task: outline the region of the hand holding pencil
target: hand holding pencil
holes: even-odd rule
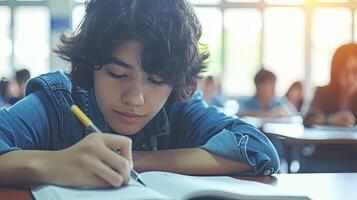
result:
[[[102,131],[96,127],[90,119],[80,110],[78,106],[74,105],[72,105],[71,108],[71,110],[83,124],[87,127],[91,128],[94,132],[98,133],[102,133]],[[130,169],[130,177],[137,181],[143,185],[146,186],[142,181],[139,174],[133,169],[133,165],[131,153],[131,149],[128,151],[123,151],[120,149],[115,148],[114,147],[113,152],[119,153],[119,154],[124,156],[124,157],[129,159],[131,171]]]

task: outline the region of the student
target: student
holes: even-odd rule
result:
[[[357,110],[357,44],[352,43],[343,45],[336,50],[332,60],[330,84],[317,88],[309,109],[304,118],[304,123],[306,126],[310,126],[314,124],[322,124],[346,127],[350,127],[356,124]]]
[[[295,112],[300,112],[302,107],[304,98],[303,93],[303,87],[301,82],[297,81],[290,86],[285,95],[285,96],[291,105],[291,110]]]
[[[203,93],[203,97],[202,97],[208,105],[213,105],[219,107],[223,107],[223,105],[221,102],[220,98],[219,83],[216,83],[213,76],[209,75],[209,76],[203,78],[199,84],[199,88]]]
[[[239,106],[238,115],[241,116],[264,117],[286,117],[292,115],[292,111],[288,109],[290,107],[286,105],[286,101],[281,100],[275,96],[275,92],[276,76],[271,72],[262,68],[255,76],[254,81],[256,88],[256,93],[253,97],[249,97],[240,101]]]
[[[87,3],[85,16],[77,33],[69,37],[63,36],[57,53],[63,58],[71,62],[72,70],[68,76],[60,72],[49,73],[30,80],[26,87],[26,97],[9,109],[0,111],[0,184],[40,184],[47,183],[65,186],[118,187],[128,182],[130,169],[133,165],[137,171],[160,170],[188,174],[224,174],[239,173],[243,175],[269,175],[278,171],[279,161],[276,151],[270,141],[261,133],[253,127],[236,118],[228,117],[213,108],[208,108],[199,95],[194,95],[199,74],[207,57],[205,53],[199,52],[198,41],[201,34],[201,28],[191,5],[186,0],[92,0]],[[93,133],[82,125],[70,111],[69,106],[74,103],[79,106],[105,134]],[[113,152],[112,148],[120,150],[120,155]]]
[[[357,110],[357,44],[351,43],[340,46],[335,52],[332,59],[330,84],[316,89],[314,96],[309,109],[304,118],[304,125],[308,127],[316,124],[319,125],[329,125],[345,127],[351,127],[356,124]],[[301,169],[302,172],[357,172],[357,163],[356,161],[357,149],[354,145],[340,144],[328,145],[320,145],[314,146],[314,152],[312,156],[306,157]]]
[[[24,69],[16,71],[16,81],[17,87],[16,85],[16,90],[11,90],[11,87],[10,89],[12,83],[8,82],[7,85],[8,83],[7,88],[8,86],[11,92],[8,92],[8,95],[4,96],[7,98],[3,98],[6,100],[7,106],[7,107],[14,104],[23,98],[24,98],[25,94],[25,87],[26,83],[30,78],[30,73],[27,69]],[[16,84],[12,85],[15,86],[15,85]],[[2,93],[1,91],[0,94]],[[14,92],[15,91],[17,92]]]
[[[16,80],[19,90],[19,95],[18,100],[22,99],[25,95],[25,89],[26,83],[30,78],[30,72],[26,69],[22,69],[17,71],[16,72]]]
[[[13,89],[10,81],[4,77],[0,79],[0,108],[3,107],[7,107],[11,106],[14,102],[16,102],[14,95]]]

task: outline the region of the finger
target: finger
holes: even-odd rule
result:
[[[104,136],[103,139],[105,143],[108,148],[113,149],[119,150],[121,155],[131,162],[132,162],[132,143],[130,138],[123,136],[117,135],[113,135],[110,134],[106,135],[102,135]]]
[[[351,119],[348,121],[348,126],[351,127],[353,127],[355,123],[355,120]]]
[[[116,172],[108,166],[102,162],[98,160],[92,163],[91,164],[90,169],[91,169],[93,174],[94,174],[100,178],[108,184],[113,187],[120,187],[123,183],[123,178],[120,174]]]
[[[346,113],[344,116],[343,120],[347,123],[350,124],[354,124],[356,120],[355,116],[351,113]]]
[[[74,182],[63,184],[62,185],[81,188],[85,187],[98,188],[108,188],[112,187],[112,185],[97,175],[93,173],[90,173],[85,176],[83,176],[76,178]]]
[[[95,174],[92,174],[92,176],[90,180],[93,180],[92,183],[89,187],[100,188],[109,188],[113,187],[113,186],[102,178]]]
[[[348,120],[349,124],[354,125],[356,120],[354,117],[353,118],[349,118]]]
[[[105,149],[105,150],[99,152],[100,159],[106,164],[111,168],[117,171],[117,173],[120,173],[124,180],[124,184],[127,184],[129,180],[130,174],[130,165],[128,160],[119,154],[109,149]]]
[[[356,118],[352,112],[350,115],[350,120],[351,118],[352,122],[355,122],[356,120]]]

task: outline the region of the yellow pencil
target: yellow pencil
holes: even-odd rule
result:
[[[97,132],[98,133],[102,133],[99,128],[96,127],[93,123],[81,110],[77,105],[72,105],[71,108],[71,110],[75,115],[85,126],[85,127],[93,129],[93,131]],[[139,173],[137,172],[133,169],[132,168],[130,174],[131,178],[132,178],[140,183],[145,186],[146,186],[141,179]],[[113,151],[117,152],[119,151],[115,150]]]

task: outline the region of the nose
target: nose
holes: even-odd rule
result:
[[[144,96],[143,85],[139,82],[133,82],[128,85],[130,86],[126,88],[126,89],[122,94],[122,102],[131,107],[138,107],[143,105],[144,103]]]

